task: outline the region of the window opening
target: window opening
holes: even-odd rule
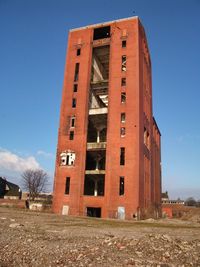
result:
[[[74,116],[72,117],[71,118],[71,125],[69,126],[74,127],[75,127],[75,116]]]
[[[105,175],[85,175],[84,186],[84,195],[97,196],[104,196],[105,179]]]
[[[125,149],[126,148],[122,147],[120,149],[120,165],[125,165]]]
[[[126,55],[123,55],[122,58],[122,63],[121,67],[122,71],[126,71]]]
[[[126,114],[125,113],[121,113],[121,122],[124,123],[125,123],[126,118]]]
[[[122,40],[122,48],[125,48],[126,46],[126,40]]]
[[[61,165],[66,165],[66,158],[62,157],[61,160]]]
[[[147,146],[149,149],[150,145],[150,136],[148,131],[147,133]]]
[[[120,176],[119,187],[119,195],[124,195],[124,177]]]
[[[75,70],[74,81],[78,81],[79,71],[79,63],[76,63],[75,68]]]
[[[77,56],[80,56],[81,52],[81,51],[80,47],[78,50],[77,48]]]
[[[121,94],[121,103],[125,103],[126,101],[126,94],[127,93],[123,92]]]
[[[144,144],[148,143],[147,142],[147,131],[145,127],[144,128]]]
[[[124,137],[125,135],[125,131],[126,133],[125,128],[126,127],[121,127],[120,132],[121,137]]]
[[[76,106],[76,98],[73,98],[72,101],[72,108],[75,108]]]
[[[144,143],[148,149],[150,146],[150,137],[149,133],[145,127],[144,128]]]
[[[121,81],[121,86],[126,86],[126,78],[122,78]]]
[[[70,131],[69,139],[72,140],[74,139],[74,131]]]
[[[73,91],[73,92],[77,92],[78,90],[78,84],[74,84]]]
[[[110,36],[110,26],[105,26],[107,27],[103,27],[94,29],[93,41],[94,40],[96,40],[105,38],[109,38]]]
[[[66,177],[65,190],[65,194],[69,194],[70,188],[70,177]]]
[[[101,83],[101,88],[105,87],[109,84],[107,84],[109,76],[109,60],[110,50],[110,46],[106,45],[107,46],[102,46],[93,48],[92,59],[91,77],[91,81],[95,83],[101,82],[105,82],[102,84]],[[96,89],[97,89],[97,84],[93,84],[93,88]]]

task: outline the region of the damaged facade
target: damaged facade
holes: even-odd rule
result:
[[[63,214],[91,216],[107,218],[116,218],[123,219],[140,218],[159,215],[161,210],[161,174],[160,133],[152,113],[151,61],[144,29],[137,17],[124,19],[71,30],[69,34],[68,47],[61,109],[54,185],[53,208],[54,212]]]

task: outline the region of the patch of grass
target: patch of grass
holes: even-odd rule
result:
[[[84,223],[78,223],[73,224],[76,226],[95,227],[93,228],[99,227],[104,228],[102,227],[121,228],[131,227],[130,228],[138,227],[145,228],[143,227],[152,228],[150,227],[157,228],[164,228],[179,229],[177,228],[186,229],[195,229],[200,230],[200,226],[192,225],[181,224],[171,223],[152,222],[136,221],[122,221],[105,219],[93,218],[88,217],[84,217],[80,219],[86,223],[84,226]],[[76,217],[75,217],[73,221],[76,220]]]

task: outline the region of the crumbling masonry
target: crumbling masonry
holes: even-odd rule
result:
[[[129,18],[85,27],[71,30],[69,34],[67,55],[61,109],[54,185],[53,208],[54,212],[66,215],[78,215],[111,218],[127,219],[154,216],[159,216],[161,201],[161,172],[160,133],[152,113],[152,98],[151,61],[144,29],[137,16]]]

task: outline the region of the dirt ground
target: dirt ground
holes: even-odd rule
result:
[[[76,266],[145,266],[200,266],[200,223],[168,219],[155,221],[151,219],[139,222],[129,221],[107,220],[92,218],[61,216],[50,213],[43,213],[33,212],[11,208],[0,207],[0,267],[25,267],[29,266],[33,267]]]

